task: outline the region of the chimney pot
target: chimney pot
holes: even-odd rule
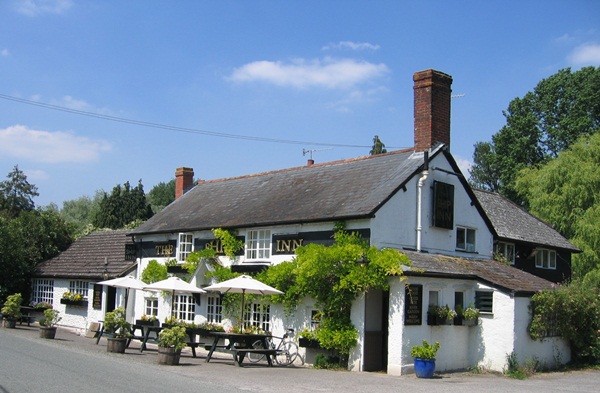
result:
[[[184,167],[176,168],[175,177],[176,175],[175,194],[175,199],[177,199],[183,195],[185,191],[193,185],[193,179],[194,173],[193,168]]]
[[[444,143],[449,149],[450,145],[450,123],[451,91],[452,77],[439,71],[431,69],[423,71],[417,72],[413,75],[414,86],[414,147],[415,151],[421,151],[432,148],[439,143]]]
[[[307,166],[311,166],[314,165],[314,159],[308,159],[307,162]]]

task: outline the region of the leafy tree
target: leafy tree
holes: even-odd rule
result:
[[[27,176],[15,165],[13,169],[7,176],[8,180],[0,182],[0,211],[4,211],[9,217],[17,217],[21,211],[30,211],[35,209],[35,205],[32,198],[38,196],[37,187],[31,184],[27,181]]]
[[[166,183],[161,182],[154,186],[147,195],[147,199],[151,206],[154,213],[157,213],[172,202],[174,201],[175,197],[175,178]]]
[[[527,168],[521,172],[516,183],[516,190],[528,203],[532,213],[553,225],[559,232],[568,238],[584,252],[574,255],[572,269],[575,277],[582,277],[591,270],[600,268],[600,203],[600,132],[588,138],[584,137],[570,148],[559,153],[558,157],[547,164],[538,168]]]
[[[0,268],[0,299],[11,293],[20,292],[27,295],[30,290],[30,277],[38,263],[55,256],[60,252],[66,249],[72,242],[72,230],[59,215],[55,210],[49,209],[22,212],[17,218],[0,217]]]
[[[499,192],[518,203],[523,203],[515,189],[515,184],[518,172],[527,167],[545,163],[558,156],[559,152],[569,147],[582,135],[591,135],[600,131],[600,68],[586,67],[573,73],[569,68],[562,70],[538,83],[533,92],[529,92],[522,98],[515,98],[503,113],[506,119],[506,125],[492,137],[492,142],[479,142],[475,144],[474,165],[470,171],[472,184],[477,187]]]
[[[99,209],[103,195],[103,191],[98,190],[93,199],[87,196],[82,196],[77,199],[65,201],[64,200],[62,209],[60,211],[61,216],[65,219],[65,221],[71,224],[75,227],[75,230],[78,235],[85,231],[88,226],[92,224],[94,216]]]
[[[104,228],[119,229],[136,220],[146,220],[153,215],[152,210],[146,199],[142,184],[140,179],[137,187],[132,189],[128,181],[122,187],[118,185],[114,187],[110,196],[105,193],[100,201],[99,208],[93,220],[93,225],[97,227]]]
[[[371,155],[375,155],[385,153],[388,151],[385,148],[385,144],[379,139],[378,135],[375,135],[373,139],[373,144],[372,149],[371,149],[369,154]]]

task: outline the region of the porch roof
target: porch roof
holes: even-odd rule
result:
[[[497,261],[485,259],[470,259],[437,254],[432,254],[405,250],[401,252],[406,254],[412,262],[412,266],[405,274],[409,276],[423,276],[449,278],[460,278],[477,280],[503,291],[518,296],[530,296],[537,292],[554,287],[551,282],[516,268]]]

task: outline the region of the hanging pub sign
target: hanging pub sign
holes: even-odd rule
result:
[[[454,229],[453,217],[454,213],[454,187],[453,185],[437,181],[434,181],[433,186],[433,225],[440,228],[450,229]]]
[[[125,244],[125,260],[128,261],[135,261],[137,257],[137,245],[134,243],[129,243]]]
[[[422,325],[422,303],[423,285],[414,284],[412,285],[407,285],[405,291],[405,312],[404,325]]]

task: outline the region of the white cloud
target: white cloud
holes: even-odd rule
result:
[[[287,64],[282,62],[260,61],[249,63],[235,70],[228,79],[238,82],[252,82],[256,81],[265,82],[281,86],[289,86],[297,88],[324,87],[333,89],[342,88],[349,88],[366,81],[380,77],[388,72],[388,67],[384,64],[377,64],[351,59],[338,59],[326,58],[322,60],[317,59],[310,61],[299,59]]]
[[[107,141],[78,136],[70,132],[59,131],[55,132],[34,130],[22,125],[16,125],[0,130],[0,154],[7,156],[37,162],[54,164],[59,163],[84,163],[98,160],[101,154],[111,150],[111,145]]]
[[[380,46],[376,44],[347,41],[342,41],[338,43],[331,43],[327,45],[322,48],[324,50],[348,49],[356,51],[365,50],[369,50],[373,51],[378,50]]]
[[[588,43],[581,45],[577,47],[569,54],[568,59],[569,62],[574,65],[588,66],[589,65],[596,66],[600,65],[600,45]]]
[[[460,157],[454,154],[454,158],[463,175],[464,175],[467,180],[471,177],[469,171],[473,165],[473,162],[469,160]]]
[[[73,4],[72,0],[15,0],[15,7],[18,13],[33,17],[48,13],[55,14],[62,14],[71,8]]]
[[[0,50],[0,56],[4,57],[8,57],[9,56],[9,52],[7,48]]]
[[[37,169],[23,169],[23,171],[27,177],[29,182],[30,181],[36,181],[45,180],[49,179],[49,176],[47,172],[43,170]]]
[[[362,90],[353,90],[342,99],[332,103],[328,104],[327,107],[335,110],[339,112],[350,112],[350,107],[357,104],[368,103],[372,102],[377,101],[379,97],[383,94],[387,93],[389,89],[383,86],[380,86],[372,89]]]

